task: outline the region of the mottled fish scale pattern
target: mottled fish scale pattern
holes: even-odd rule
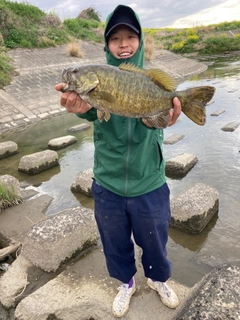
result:
[[[92,106],[99,110],[98,116],[99,121],[108,121],[111,113],[133,118],[146,118],[151,125],[158,128],[165,128],[168,124],[169,116],[168,112],[173,106],[173,98],[178,97],[181,103],[183,113],[190,119],[199,125],[204,125],[206,120],[205,106],[212,98],[216,89],[211,86],[202,86],[188,89],[181,91],[175,91],[175,81],[167,74],[160,70],[156,69],[143,70],[128,64],[122,64],[118,67],[103,65],[86,65],[64,69],[62,77],[62,81],[64,85],[62,89],[63,92],[71,90],[75,91],[86,101]]]
[[[147,76],[140,74],[136,78],[136,74],[126,71],[115,69],[108,77],[104,76],[104,73],[98,72],[98,77],[100,84],[96,87],[96,91],[111,92],[111,95],[115,97],[118,102],[112,106],[106,107],[109,112],[121,115],[133,117],[141,117],[147,114],[152,115],[164,110],[172,108],[172,104],[171,100],[174,96],[172,92],[165,92],[151,81]]]

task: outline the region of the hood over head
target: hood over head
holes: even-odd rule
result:
[[[138,16],[133,9],[128,6],[122,5],[118,5],[113,12],[109,14],[106,20],[106,24],[104,34],[104,39],[105,45],[104,49],[106,53],[106,57],[107,63],[111,65],[118,66],[123,62],[132,63],[137,66],[143,68],[144,62],[144,53],[143,38],[140,21]],[[114,56],[109,50],[107,41],[109,36],[114,28],[122,24],[128,26],[134,30],[138,34],[140,42],[139,47],[136,53],[132,57],[125,59],[119,59]]]

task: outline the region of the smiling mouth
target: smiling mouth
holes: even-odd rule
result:
[[[131,54],[133,53],[128,52],[125,52],[118,54],[119,58],[127,58],[133,55]]]

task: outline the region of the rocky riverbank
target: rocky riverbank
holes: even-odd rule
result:
[[[31,252],[41,261],[41,265],[34,265],[33,260],[29,255],[23,255],[19,249],[14,258],[18,257],[0,280],[0,300],[5,309],[0,306],[0,319],[7,320],[17,319],[21,320],[30,319],[38,320],[49,319],[79,320],[94,319],[113,319],[111,312],[111,302],[117,292],[118,282],[108,277],[101,245],[97,243],[99,239],[95,231],[90,233],[95,236],[90,250],[84,252],[84,246],[80,246],[75,255],[68,263],[64,263],[54,269],[46,269],[53,256],[58,257],[61,249],[66,247],[64,240],[68,238],[67,234],[74,234],[73,230],[68,228],[74,225],[74,217],[72,210],[52,217],[57,223],[53,229],[45,214],[46,210],[52,199],[47,195],[42,195],[36,198],[31,198],[33,194],[25,190],[23,194],[23,203],[3,211],[0,215],[0,234],[4,230],[5,235],[2,239],[2,243],[5,247],[12,240],[25,246],[30,243],[31,235],[37,239],[37,234],[43,240],[42,251],[36,250]],[[60,81],[62,68],[74,63],[104,63],[104,55],[102,45],[94,45],[87,43],[81,43],[84,53],[84,59],[66,57],[65,47],[36,50],[20,49],[10,51],[19,74],[11,85],[0,91],[0,127],[0,133],[4,135],[8,132],[65,112],[59,105],[59,94],[54,89],[54,84]],[[171,279],[169,284],[176,290],[182,304],[178,310],[170,310],[162,305],[157,294],[148,288],[141,267],[141,252],[137,247],[137,259],[138,272],[136,276],[137,291],[133,298],[130,311],[125,318],[130,320],[158,319],[160,313],[163,320],[184,319],[189,319],[189,309],[192,315],[207,312],[209,316],[224,315],[225,319],[229,317],[238,318],[239,303],[240,299],[238,290],[239,268],[235,266],[224,266],[213,269],[212,273],[207,275],[193,290]],[[206,69],[206,65],[159,49],[155,54],[153,61],[147,63],[146,67],[157,67],[167,71],[180,82],[192,75],[201,72]],[[85,219],[81,219],[86,209],[80,207],[74,209],[79,219],[75,225],[84,227]],[[59,244],[57,249],[53,251],[48,248],[58,238]],[[211,288],[212,278],[219,286]],[[197,298],[200,289],[202,293],[200,302]],[[80,230],[76,227],[75,231],[78,239]],[[198,309],[198,305],[204,305],[205,310]],[[173,249],[175,244],[171,240],[169,244]],[[92,211],[87,213],[92,220]],[[44,247],[44,238],[49,240]],[[49,237],[54,235],[54,230],[58,231],[53,238]],[[47,235],[46,230],[53,230]],[[227,291],[227,295],[219,295]],[[72,221],[67,220],[72,216]],[[33,243],[28,248],[33,248]],[[58,221],[62,217],[61,223]]]

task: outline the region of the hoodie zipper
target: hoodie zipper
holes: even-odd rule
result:
[[[131,130],[132,132],[131,119],[129,118],[127,118],[127,151],[126,155],[125,172],[125,188],[124,193],[126,197],[128,192],[129,172],[129,162],[131,150]]]

